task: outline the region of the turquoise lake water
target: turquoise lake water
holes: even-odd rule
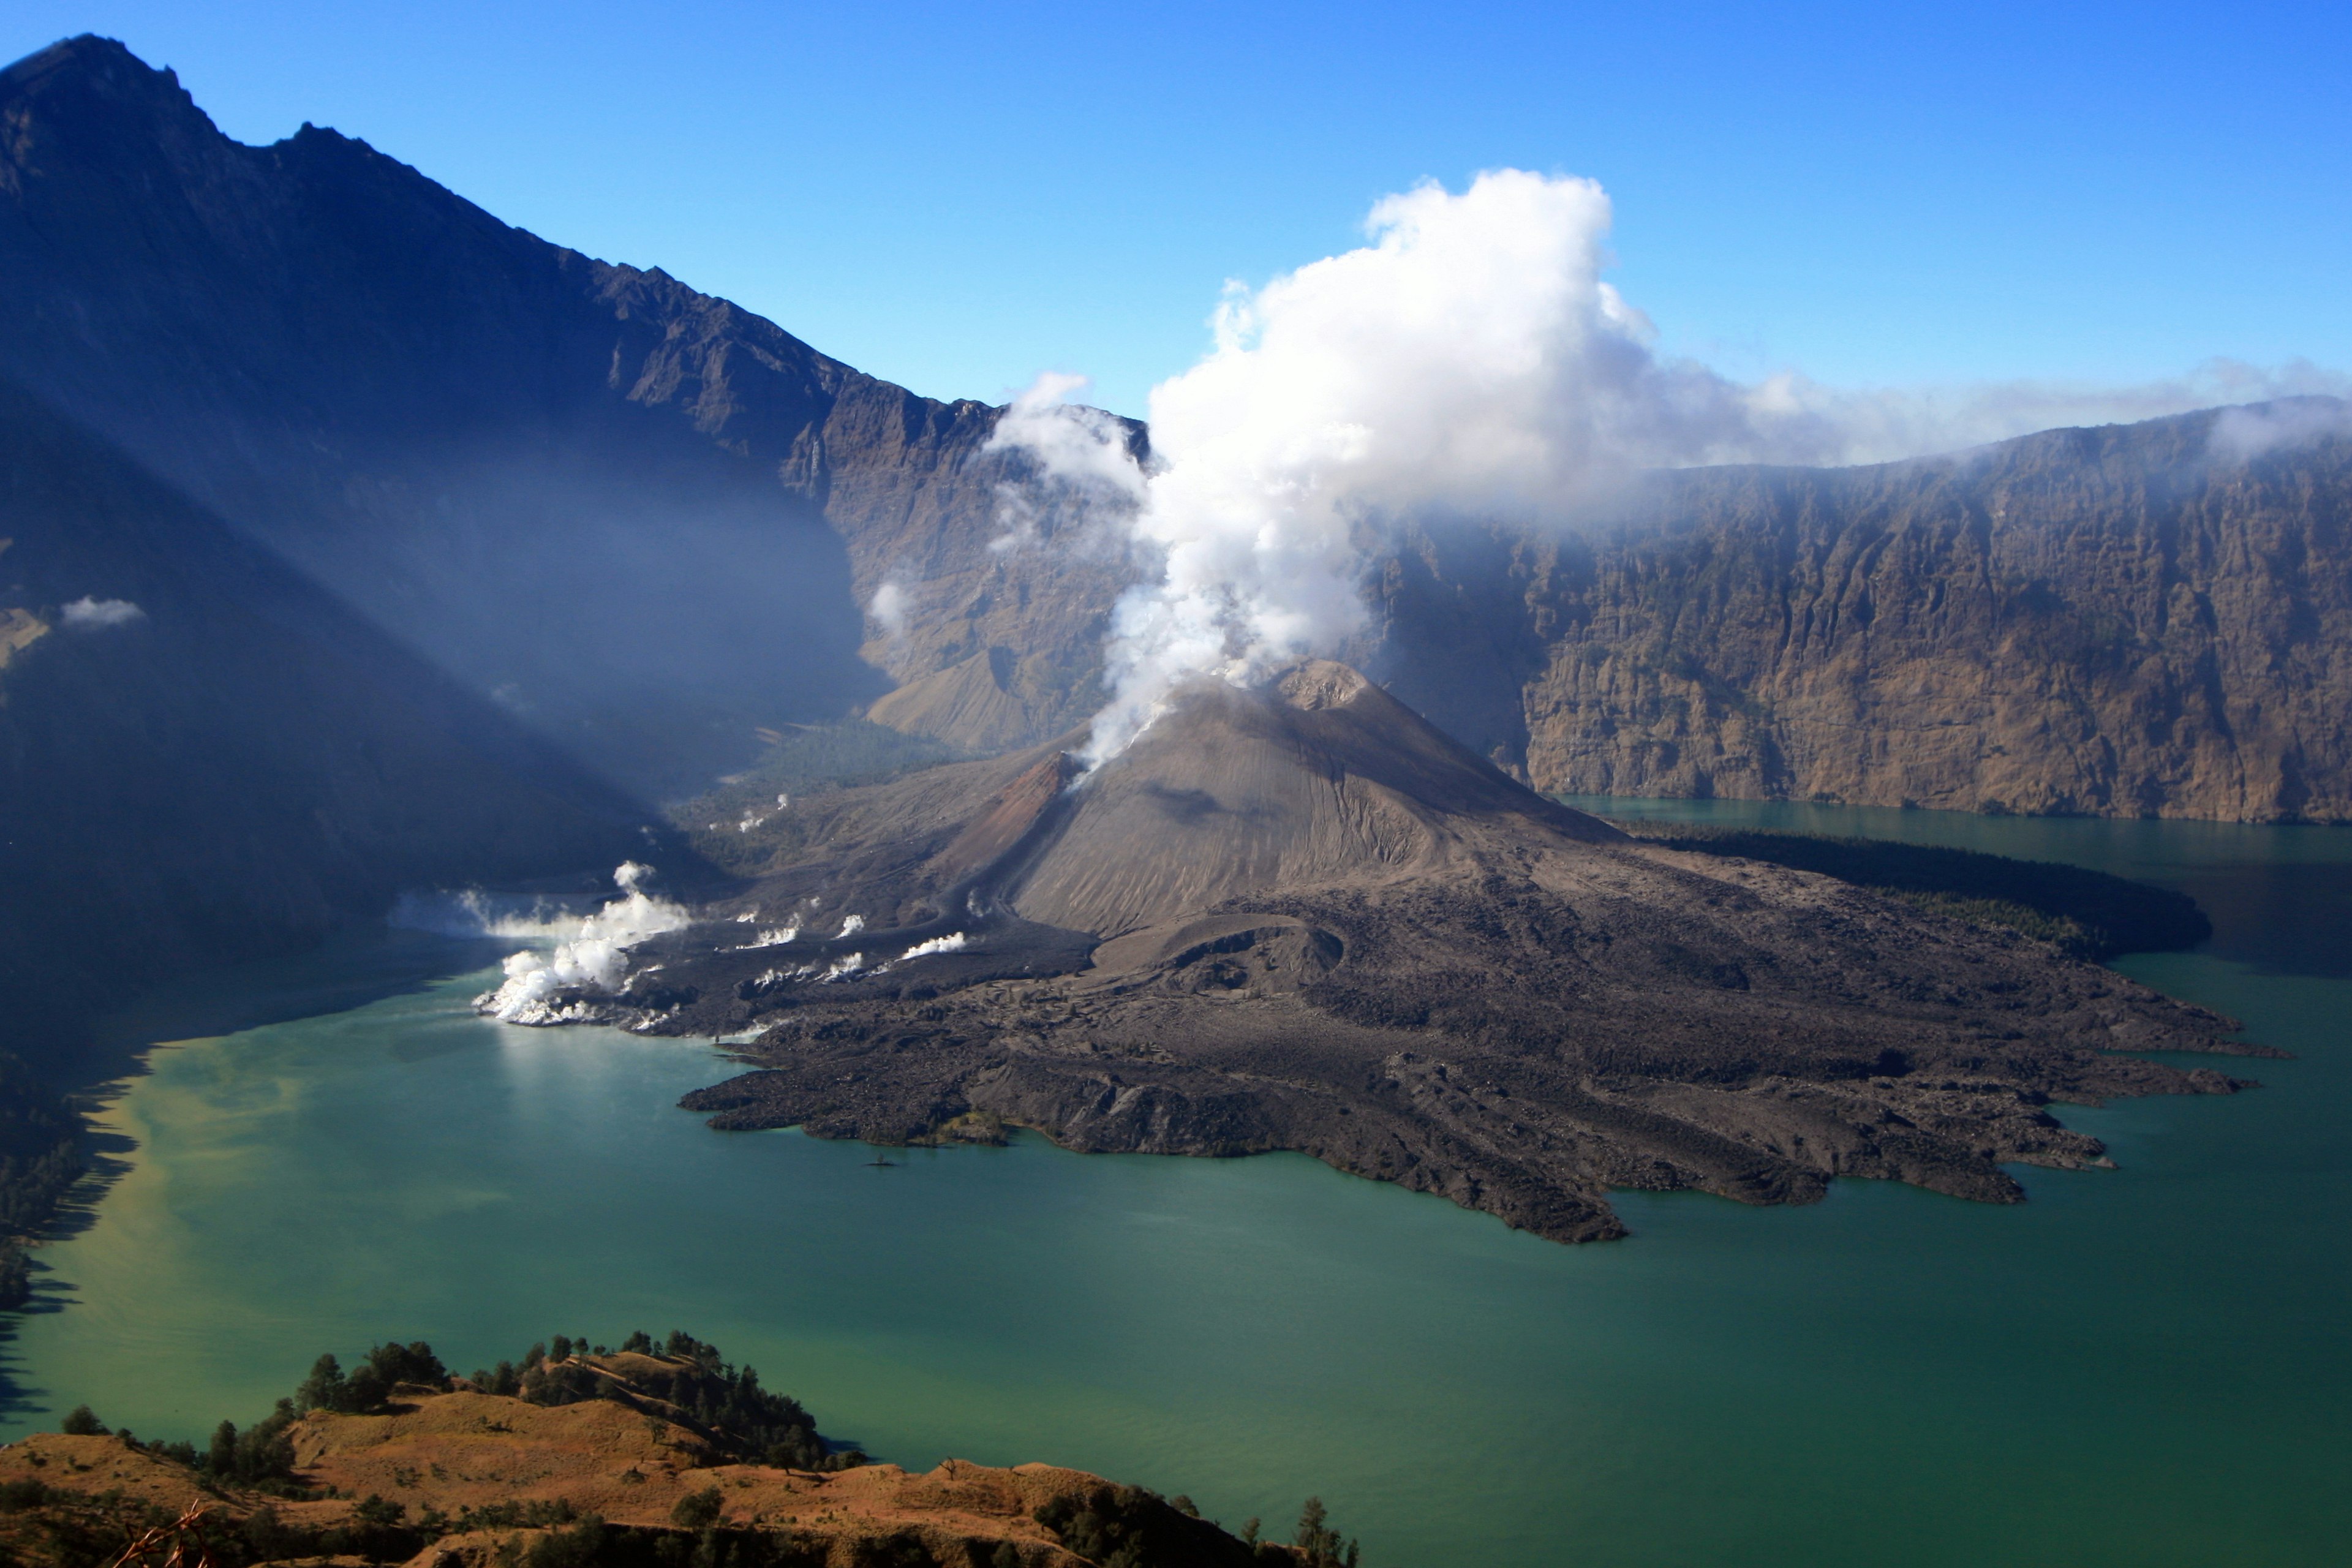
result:
[[[467,1012],[494,949],[409,934],[278,977],[279,1022],[158,1049],[107,1113],[129,1150],[79,1234],[42,1248],[47,1300],[2,1347],[11,1436],[83,1402],[144,1436],[186,1436],[263,1413],[320,1352],[420,1336],[467,1369],[561,1331],[612,1343],[633,1328],[688,1328],[804,1400],[825,1431],[898,1462],[1053,1460],[1193,1496],[1212,1516],[1287,1523],[1314,1491],[1379,1568],[1559,1564],[2326,1564],[2352,1557],[2352,831],[2016,819],[1789,805],[1612,800],[1608,811],[1906,838],[2090,865],[2187,889],[2217,921],[2208,952],[2124,960],[2136,978],[2230,1012],[2298,1060],[2240,1064],[2267,1087],[2235,1098],[2140,1100],[2061,1113],[2110,1142],[2116,1172],[2023,1172],[2027,1205],[1982,1207],[1885,1184],[1842,1182],[1815,1207],[1755,1210],[1698,1194],[1620,1196],[1632,1240],[1572,1249],[1294,1155],[1224,1161],[1069,1154],[1033,1137],[1003,1150],[916,1151],[876,1170],[871,1150],[786,1133],[714,1134],[673,1101],[730,1069],[707,1046],[494,1025]],[[354,1006],[336,982],[387,992]]]

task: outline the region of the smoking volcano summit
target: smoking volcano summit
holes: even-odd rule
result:
[[[1083,777],[1073,755],[1086,737],[792,803],[771,865],[738,893],[700,906],[694,922],[638,944],[617,987],[555,992],[544,1017],[614,1021],[653,1034],[735,1035],[755,1069],[686,1099],[721,1129],[787,1126],[891,1145],[1033,1126],[1071,1149],[1223,1155],[1298,1149],[1345,1171],[1431,1191],[1564,1242],[1622,1235],[1606,1189],[1696,1187],[1755,1204],[1816,1200],[1832,1174],[1886,1177],[1984,1202],[2022,1198],[2003,1161],[2076,1168],[2105,1161],[2097,1141],[2061,1126],[2047,1107],[2119,1095],[2232,1092],[2239,1081],[2117,1053],[2165,1050],[2267,1054],[2224,1037],[2235,1026],[2016,934],[1947,918],[1806,871],[1652,846],[1518,785],[1346,666],[1311,660],[1254,689],[1199,681],[1127,748]]]

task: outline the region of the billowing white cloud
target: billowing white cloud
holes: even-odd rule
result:
[[[2302,397],[2262,406],[2227,408],[2217,419],[2211,440],[2217,454],[2242,461],[2270,451],[2299,447],[2330,437],[2352,437],[2352,404],[2340,394],[2333,397]]]
[[[1215,347],[1198,365],[1154,389],[1149,406],[1155,468],[1142,474],[1101,423],[1045,415],[1039,407],[1065,388],[1043,382],[1017,409],[1005,439],[1024,442],[1055,473],[1095,478],[1127,468],[1124,483],[1139,500],[1131,530],[1161,567],[1160,579],[1127,595],[1117,610],[1108,657],[1114,700],[1095,724],[1095,758],[1120,750],[1182,678],[1208,672],[1247,680],[1292,658],[1341,642],[1361,624],[1360,570],[1385,524],[1402,517],[1437,515],[1534,520],[1642,467],[1748,456],[1775,432],[1801,437],[1820,422],[1810,410],[1654,353],[1650,324],[1604,280],[1609,199],[1592,182],[1500,170],[1454,195],[1432,184],[1381,202],[1370,216],[1370,245],[1303,268],[1254,292],[1233,288],[1215,316]]]
[[[1179,682],[1205,674],[1248,682],[1302,655],[1336,650],[1364,625],[1363,572],[1393,524],[1465,519],[1532,524],[1565,520],[1639,469],[1736,461],[1845,463],[1947,450],[2059,424],[2142,417],[2212,404],[2217,385],[2244,389],[2263,374],[2219,363],[2179,382],[2107,390],[2022,383],[1926,392],[1835,392],[1791,374],[1745,385],[1696,363],[1658,354],[1652,324],[1605,280],[1611,202],[1593,181],[1501,169],[1480,175],[1459,195],[1431,183],[1374,205],[1364,247],[1307,265],[1255,290],[1230,284],[1207,356],[1150,394],[1151,467],[1138,465],[1117,420],[1063,402],[1083,384],[1065,375],[1042,378],[1003,415],[994,443],[1028,450],[1054,481],[1124,500],[1133,543],[1158,574],[1119,601],[1107,653],[1113,700],[1096,720],[1089,761],[1113,755],[1150,721]],[[2326,376],[2292,369],[2271,383]]]

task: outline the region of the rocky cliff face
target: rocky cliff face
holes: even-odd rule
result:
[[[1720,469],[1659,475],[1610,524],[1562,541],[1486,536],[1431,542],[1389,563],[1379,588],[1388,618],[1381,668],[1398,691],[1549,791],[1826,800],[1983,811],[2352,821],[2352,427],[2335,408],[2304,408],[2306,438],[2247,456],[2216,411],[2123,427],[2049,432],[1958,458],[1844,470]]]
[[[2315,400],[2256,412],[2217,410],[2126,426],[2048,432],[1965,455],[1851,469],[1723,468],[1654,474],[1597,519],[1549,534],[1465,529],[1413,535],[1372,565],[1373,630],[1347,654],[1458,739],[1541,790],[1573,793],[1787,798],[1978,811],[2352,822],[2352,408]],[[1003,553],[990,565],[1034,606],[992,657],[1022,669],[1036,647],[1073,648],[1099,626],[1123,579],[1097,568],[1072,576],[1049,548]],[[985,749],[1039,738],[1034,713],[1071,714],[1081,703],[1016,710],[966,671],[931,679],[876,705],[875,718]],[[2250,451],[2245,432],[2296,437]]]

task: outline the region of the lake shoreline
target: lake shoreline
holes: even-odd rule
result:
[[[13,1321],[14,1435],[84,1399],[150,1436],[266,1407],[285,1378],[285,1349],[421,1337],[468,1365],[547,1335],[614,1322],[696,1327],[827,1415],[829,1431],[917,1468],[950,1455],[997,1465],[1041,1457],[1192,1494],[1212,1516],[1284,1518],[1315,1490],[1391,1563],[1876,1564],[1891,1551],[1932,1568],[2000,1561],[2188,1567],[2235,1552],[2315,1563],[2352,1530],[2352,1510],[2319,1476],[2352,1459],[2343,1411],[2352,1364],[2332,1323],[2352,1280],[2334,1243],[2352,1203],[2336,1125],[2352,1110],[2352,980],[2283,924],[2324,924],[2352,885],[2352,859],[2296,859],[2193,833],[2105,866],[2190,888],[2217,919],[2208,950],[2120,960],[2133,978],[2229,1010],[2297,1054],[2253,1096],[2128,1101],[2062,1114],[2113,1148],[2117,1171],[2022,1172],[2032,1202],[1992,1209],[1877,1182],[1839,1182],[1808,1208],[1751,1209],[1697,1194],[1626,1194],[1627,1247],[1563,1249],[1430,1196],[1341,1175],[1302,1155],[1215,1161],[1069,1154],[1043,1139],[892,1155],[786,1132],[717,1138],[675,1101],[729,1068],[707,1043],[500,1026],[470,1013],[481,973],[152,1055],[109,1117],[141,1145],[86,1232],[42,1249],[76,1304]],[[2045,826],[1993,823],[1992,847],[2056,859]]]

